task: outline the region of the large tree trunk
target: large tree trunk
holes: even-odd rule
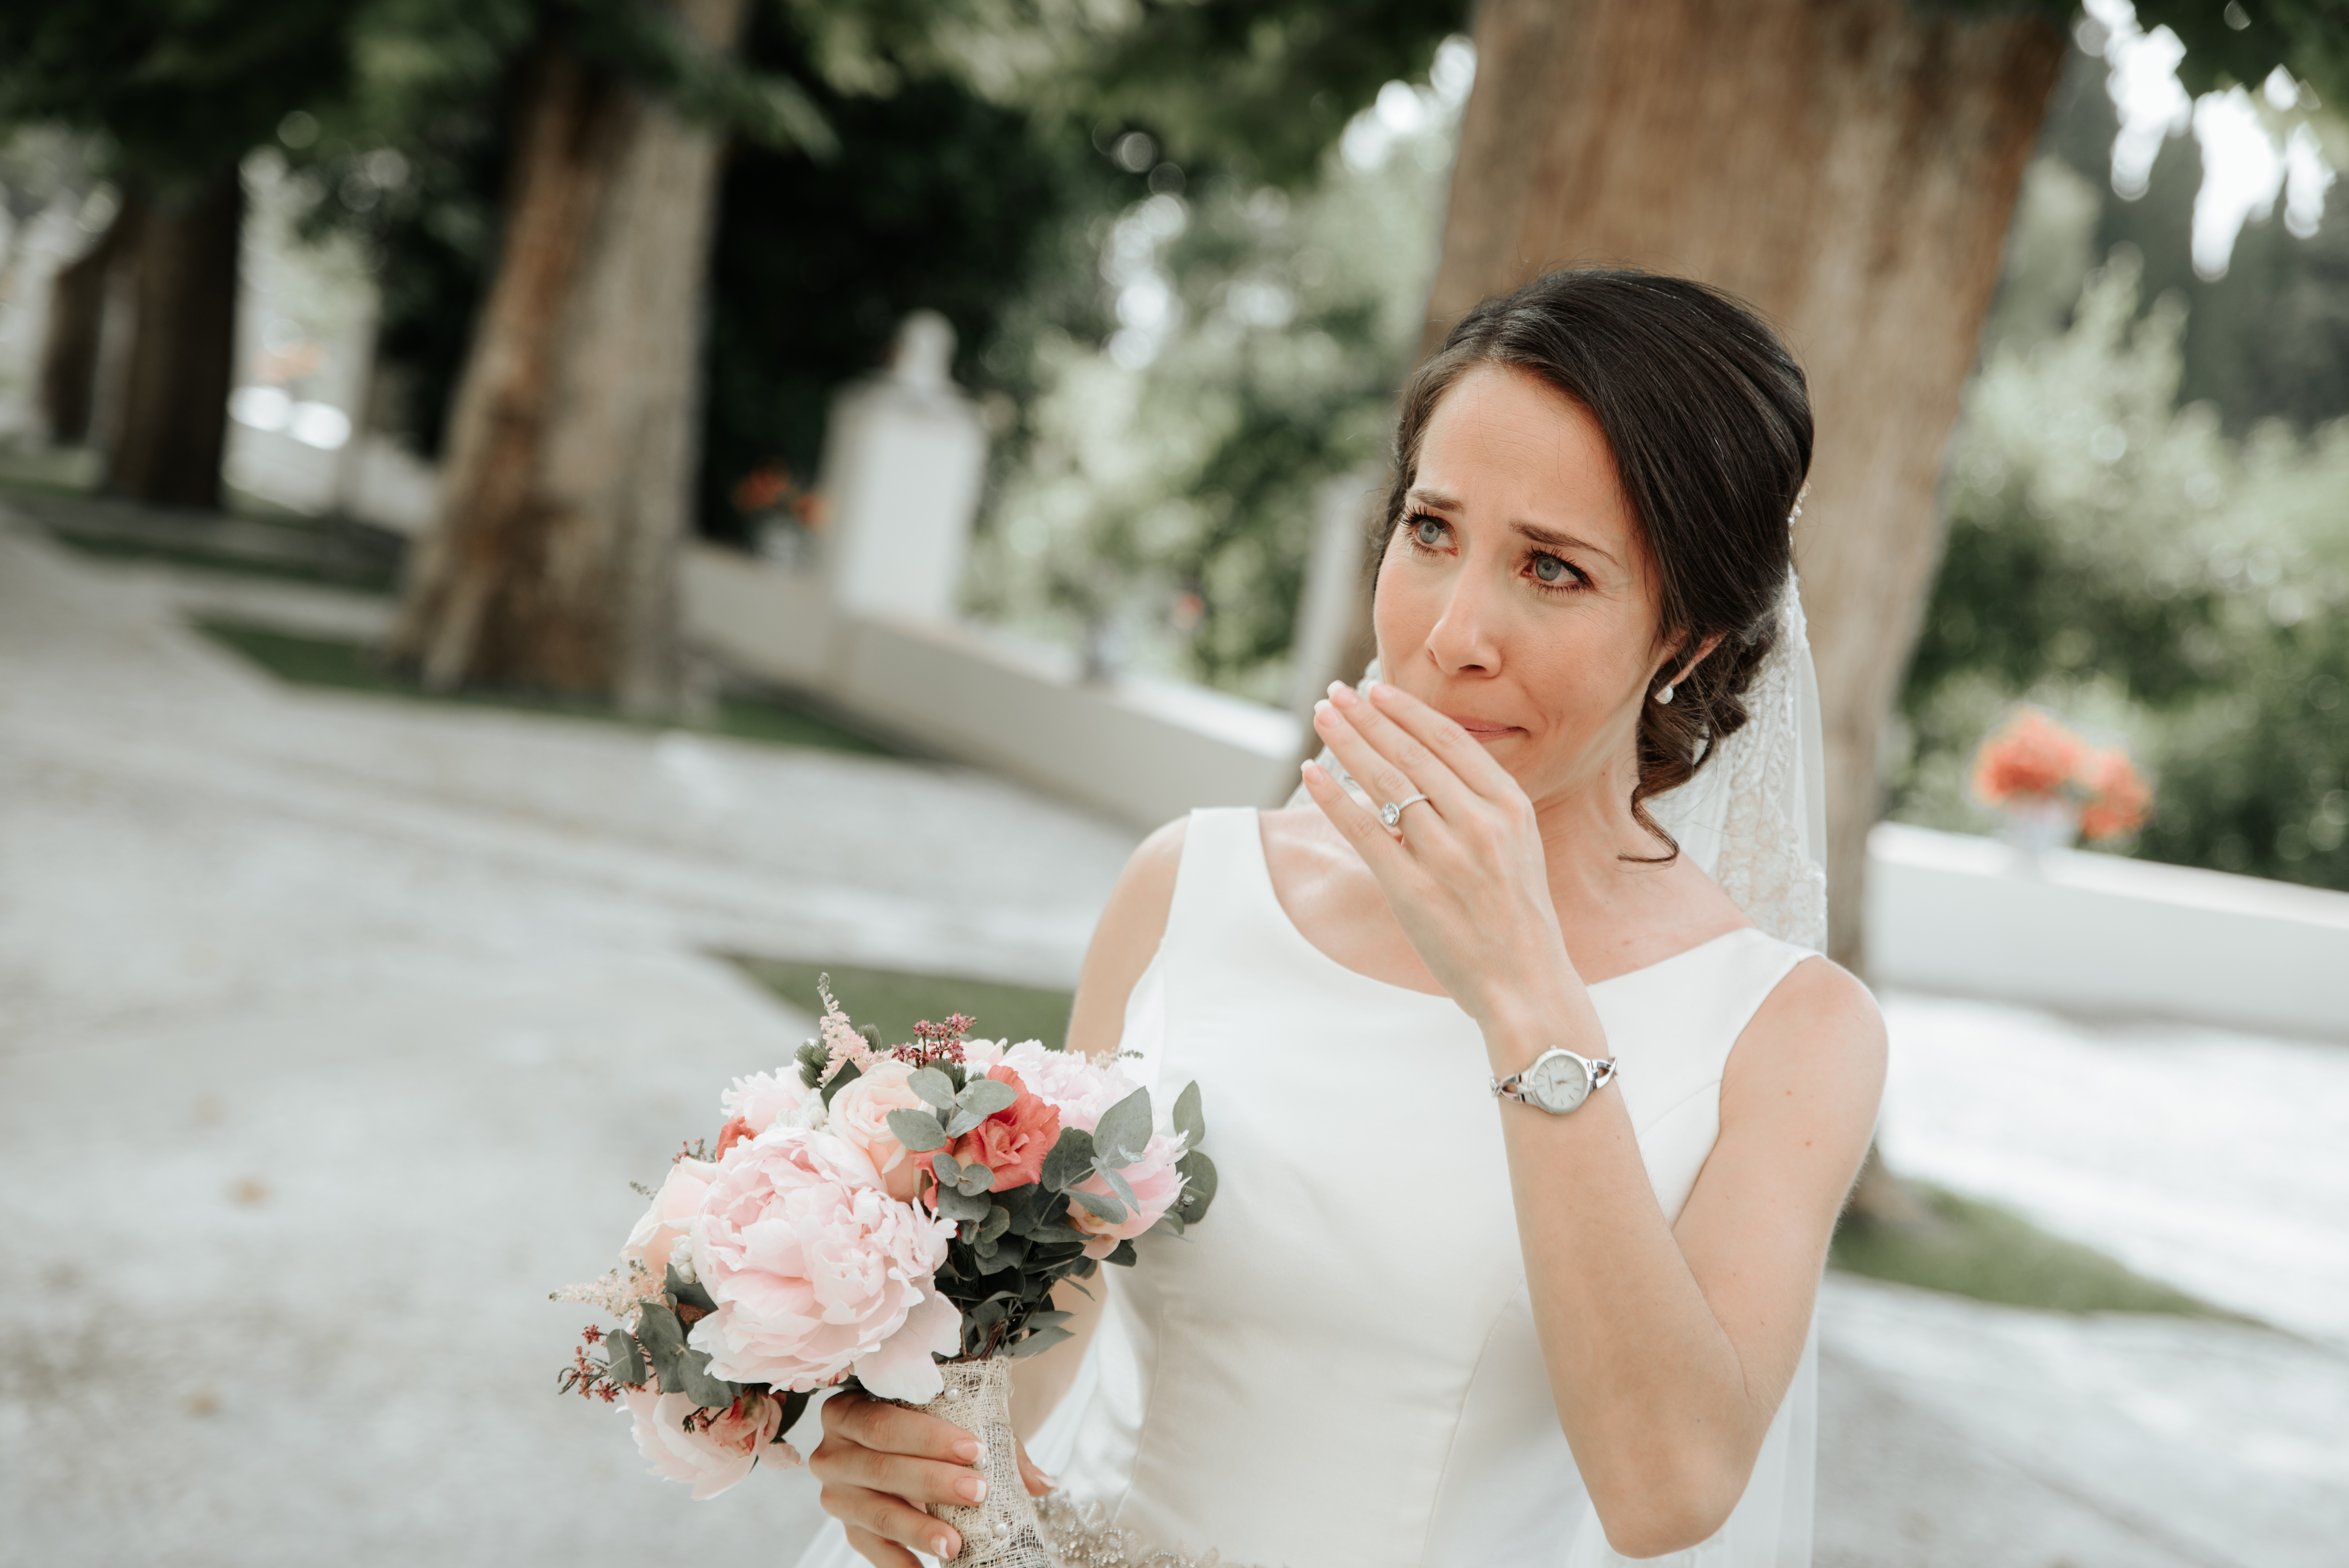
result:
[[[1992,292],[2019,181],[2063,59],[2064,37],[2048,21],[2020,14],[1971,20],[1955,9],[1882,0],[1484,0],[1476,24],[1478,74],[1465,114],[1431,312],[1431,344],[1477,300],[1568,262],[1627,263],[1691,275],[1735,292],[1776,319],[1808,371],[1817,423],[1816,469],[1796,543],[1822,692],[1827,753],[1832,954],[1858,968],[1867,835],[1878,812],[1878,739],[1912,645],[1941,542],[1935,488]]]
[[[233,166],[184,197],[154,200],[139,232],[133,288],[135,325],[112,428],[97,432],[105,447],[104,489],[157,506],[217,509],[221,500],[221,470],[232,377],[243,198],[240,175]]]
[[[704,283],[717,151],[714,138],[558,49],[548,49],[528,90],[508,200],[502,255],[452,408],[438,522],[420,551],[391,651],[432,686],[492,685],[615,699],[628,711],[660,712],[679,696],[674,554],[690,507]],[[678,0],[679,17],[708,41],[730,45],[742,15],[742,0]]]
[[[118,276],[133,264],[148,209],[134,191],[128,191],[104,235],[88,253],[57,271],[51,285],[40,364],[40,410],[48,440],[77,444],[91,438],[99,377],[101,343],[109,292]]]

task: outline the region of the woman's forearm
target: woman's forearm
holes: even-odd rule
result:
[[[1657,1202],[1621,1094],[1603,1089],[1565,1116],[1505,1101],[1498,1105],[1534,1318],[1561,1425],[1611,1542],[1627,1555],[1649,1556],[1691,1545],[1713,1533],[1740,1493],[1772,1411],[1756,1408],[1737,1349],[1701,1288]],[[1593,1058],[1609,1055],[1595,1009],[1570,973],[1547,986],[1546,996],[1522,995],[1485,1010],[1485,1030],[1496,1077],[1519,1070],[1545,1050],[1558,1046]]]

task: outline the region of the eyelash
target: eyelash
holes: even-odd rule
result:
[[[1579,592],[1591,583],[1588,574],[1565,558],[1549,552],[1537,550],[1529,553],[1532,560],[1548,559],[1557,561],[1571,576],[1571,580],[1546,583],[1537,577],[1531,579],[1534,587],[1542,593],[1555,595]],[[1433,548],[1422,542],[1418,536],[1423,522],[1433,522],[1450,532],[1452,524],[1433,512],[1420,511],[1408,514],[1403,522],[1403,531],[1410,548],[1416,553],[1433,553]]]

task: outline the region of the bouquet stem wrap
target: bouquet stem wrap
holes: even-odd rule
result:
[[[986,1500],[978,1505],[935,1504],[929,1511],[957,1529],[962,1540],[961,1553],[947,1561],[953,1568],[1061,1568],[1061,1559],[1046,1545],[1034,1501],[1027,1490],[1018,1462],[1019,1447],[1011,1418],[1012,1367],[1009,1358],[941,1364],[946,1387],[939,1397],[916,1408],[969,1431],[985,1446]]]

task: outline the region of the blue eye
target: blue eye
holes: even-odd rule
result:
[[[1557,584],[1568,580],[1568,570],[1565,562],[1555,556],[1542,555],[1535,557],[1534,571],[1538,580],[1546,584]]]
[[[1415,532],[1418,543],[1432,548],[1443,544],[1445,526],[1441,521],[1431,516],[1423,516],[1415,523]]]

